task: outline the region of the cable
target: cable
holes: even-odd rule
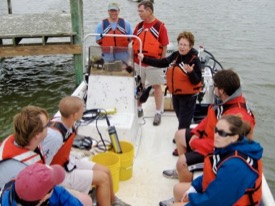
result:
[[[118,137],[115,127],[111,125],[108,117],[108,113],[107,110],[103,109],[89,109],[91,110],[86,110],[83,114],[82,119],[76,123],[77,127],[76,125],[77,128],[82,125],[87,125],[93,122],[93,121],[97,121],[95,123],[96,129],[98,133],[101,140],[97,144],[98,149],[105,151],[107,151],[113,149],[117,153],[122,153],[122,151]],[[101,119],[106,119],[106,124],[107,122],[109,136],[111,141],[104,140],[100,131],[99,132],[98,124],[98,120],[103,120]],[[105,144],[108,143],[108,145]],[[101,144],[102,142],[102,146]]]
[[[104,140],[103,139],[102,135],[98,128],[98,122],[99,116],[96,120],[96,123],[95,123],[97,131],[100,137],[101,141],[103,144],[105,151],[107,151],[106,145]],[[98,143],[97,147],[99,145]]]

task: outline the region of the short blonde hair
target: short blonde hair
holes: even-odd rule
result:
[[[84,104],[83,100],[78,97],[74,96],[69,96],[62,98],[60,102],[59,103],[59,110],[63,118],[68,118],[72,115],[78,112],[84,105]]]

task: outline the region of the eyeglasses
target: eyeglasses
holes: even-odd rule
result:
[[[223,130],[219,130],[216,126],[214,131],[216,132],[214,133],[218,133],[219,136],[224,137],[230,136],[234,136],[236,134],[226,132]]]
[[[179,47],[183,46],[184,47],[190,47],[190,45],[188,44],[178,44]]]

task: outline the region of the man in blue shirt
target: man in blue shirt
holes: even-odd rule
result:
[[[118,60],[125,61],[123,62],[127,63],[129,59],[128,46],[132,39],[124,37],[96,36],[96,41],[99,45],[103,47],[103,51],[102,55],[104,59],[105,62],[112,62]],[[110,3],[108,6],[108,11],[109,17],[103,20],[97,24],[96,29],[96,33],[101,34],[111,34],[128,35],[132,35],[132,31],[130,23],[126,20],[122,18],[119,18],[120,9],[118,4],[116,3]],[[115,48],[109,48],[111,47],[117,47]]]

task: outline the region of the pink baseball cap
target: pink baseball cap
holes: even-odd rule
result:
[[[15,180],[15,190],[19,198],[20,198],[25,201],[36,201],[40,200],[45,197],[46,194],[57,185],[63,182],[63,181],[65,177],[65,172],[63,168],[59,165],[54,165],[50,166],[39,163],[35,163],[35,164],[28,166],[21,171],[18,175]]]

